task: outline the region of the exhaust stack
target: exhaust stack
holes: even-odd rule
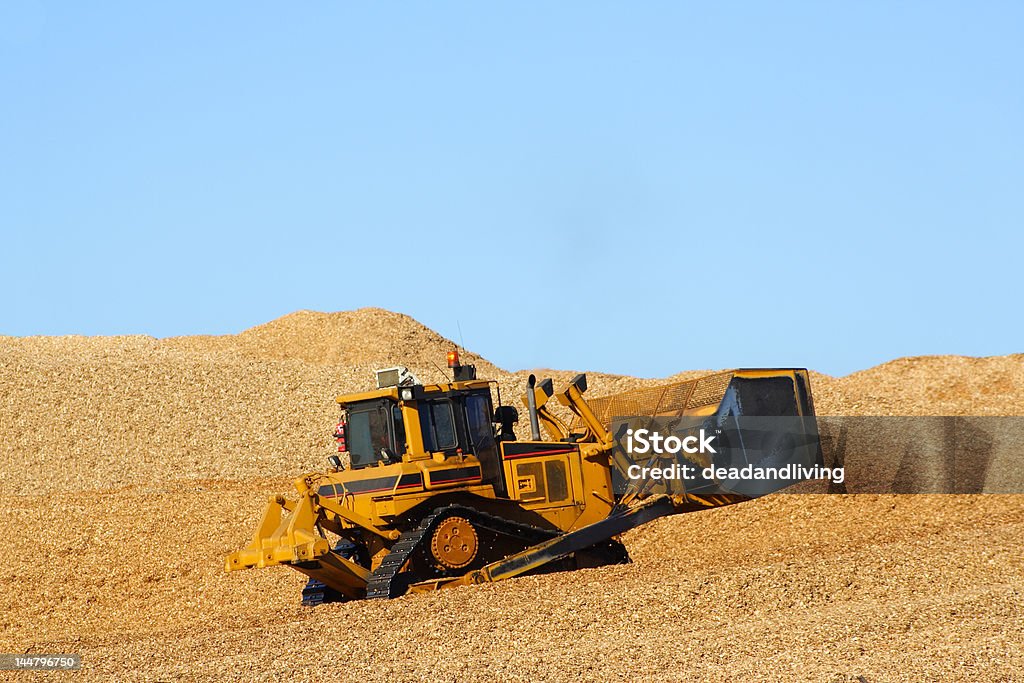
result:
[[[527,402],[530,422],[531,436],[531,441],[539,441],[541,438],[539,421],[535,395],[536,379],[535,375],[531,374],[528,378],[527,383]]]

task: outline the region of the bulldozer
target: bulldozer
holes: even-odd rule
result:
[[[538,573],[630,562],[620,534],[659,517],[712,508],[748,500],[751,495],[721,481],[670,482],[630,477],[642,467],[623,446],[624,436],[651,419],[682,421],[723,434],[729,420],[752,415],[789,417],[813,423],[800,442],[782,440],[787,457],[811,463],[822,459],[813,428],[814,412],[807,370],[790,368],[734,370],[588,401],[586,374],[577,375],[556,393],[552,380],[529,376],[521,403],[528,416],[525,439],[516,434],[520,410],[503,403],[497,381],[477,378],[475,366],[461,363],[457,349],[448,353],[449,376],[437,384],[423,384],[404,366],[376,371],[377,389],[337,397],[341,416],[335,433],[342,456],[332,455],[326,471],[298,476],[295,496],[272,495],[249,545],[226,557],[226,571],[284,565],[307,576],[302,604],[387,598]],[[707,465],[715,457],[699,453],[664,456]]]

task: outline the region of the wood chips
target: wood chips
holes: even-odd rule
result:
[[[84,672],[60,676],[115,680],[434,680],[819,681],[1024,680],[1024,496],[772,496],[729,508],[660,520],[625,535],[634,563],[383,601],[364,601],[305,609],[297,605],[303,576],[283,568],[225,574],[224,555],[247,543],[269,494],[291,491],[290,478],[321,467],[334,448],[329,434],[337,415],[334,395],[372,387],[374,368],[405,363],[425,381],[437,381],[450,342],[403,315],[375,309],[340,313],[298,312],[232,337],[0,338],[0,488],[4,521],[0,552],[0,652],[81,653]],[[1024,415],[1024,355],[993,358],[931,357],[901,359],[842,378],[813,374],[813,390],[820,415]],[[482,376],[502,380],[506,400],[519,393],[527,372],[503,372],[472,353]],[[590,374],[592,395],[612,393],[656,381]],[[544,372],[563,383],[572,372]]]

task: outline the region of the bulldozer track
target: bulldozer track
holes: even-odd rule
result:
[[[311,607],[317,606],[326,602],[335,602],[344,600],[344,597],[318,580],[310,578],[307,582],[306,586],[302,589],[301,597],[301,605]]]
[[[401,577],[401,570],[415,551],[421,547],[426,539],[445,518],[454,515],[465,517],[477,528],[506,536],[522,539],[525,547],[551,538],[562,533],[554,530],[543,529],[494,516],[465,506],[454,505],[436,509],[421,520],[417,527],[403,533],[370,577],[367,586],[367,599],[379,598],[384,599],[397,597],[404,594],[410,584],[423,577]],[[487,558],[488,562],[502,558]]]
[[[310,578],[302,590],[301,595],[301,605],[308,607],[314,607],[325,603],[340,602],[348,600],[344,595],[315,578]],[[358,548],[353,544],[343,539],[334,547],[334,552],[345,558],[363,566],[369,566],[369,558],[360,556]]]

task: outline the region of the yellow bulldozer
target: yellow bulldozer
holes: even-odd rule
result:
[[[493,380],[477,379],[475,366],[460,364],[457,350],[448,353],[449,381],[424,385],[403,366],[377,371],[377,390],[337,397],[342,413],[335,435],[349,462],[333,455],[327,472],[305,474],[294,481],[298,497],[272,496],[250,544],[226,558],[227,571],[285,565],[310,577],[301,597],[306,606],[341,600],[385,598],[536,573],[629,562],[619,534],[658,517],[736,503],[751,496],[721,482],[654,481],[633,476],[644,469],[623,446],[627,425],[643,419],[687,420],[721,431],[722,421],[740,416],[789,416],[804,420],[814,417],[808,374],[804,369],[736,370],[586,402],[587,376],[577,375],[557,394],[551,380],[538,381],[531,374],[522,403],[528,414],[528,438],[517,438],[518,409],[501,403],[500,386]],[[813,436],[787,448],[809,464],[822,457]],[[670,456],[676,460],[707,465],[713,457],[700,453]]]

